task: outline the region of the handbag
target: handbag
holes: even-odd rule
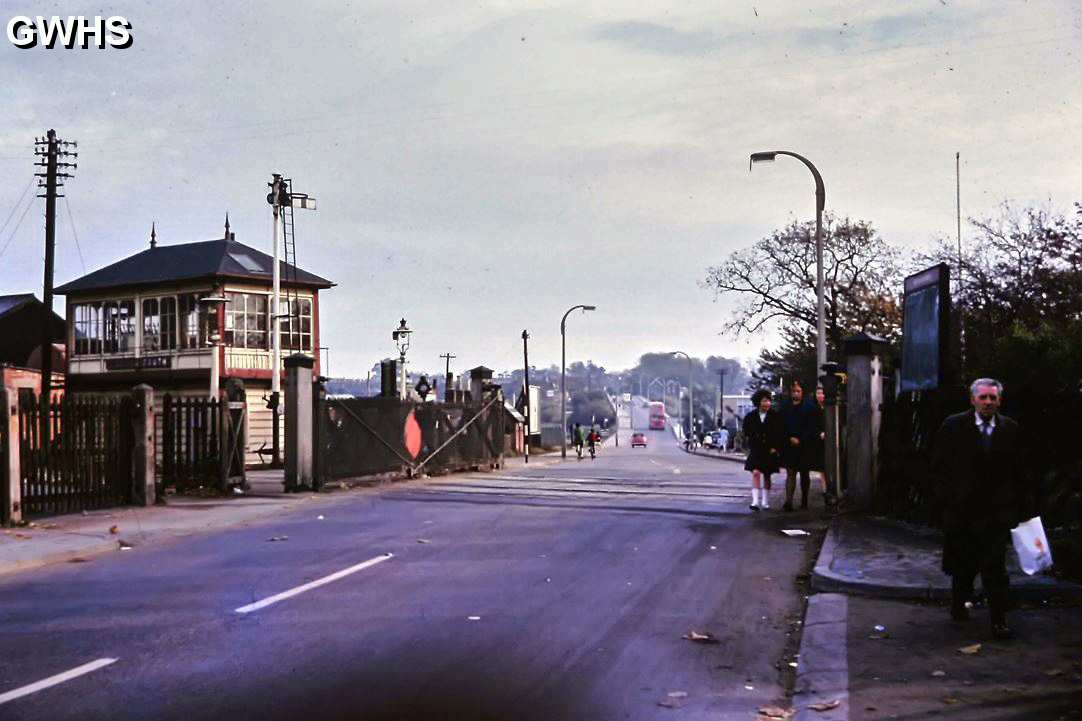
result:
[[[1012,542],[1019,559],[1019,564],[1024,573],[1032,575],[1038,572],[1052,567],[1053,563],[1051,552],[1041,519],[1037,516],[1021,523],[1011,531]]]

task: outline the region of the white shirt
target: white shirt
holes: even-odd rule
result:
[[[977,428],[983,433],[984,426],[985,422],[978,412],[974,412],[975,420]],[[993,431],[996,426],[996,416],[994,416],[987,421],[988,424]]]
[[[767,413],[760,411],[759,416],[761,423],[765,423],[765,419],[767,415]]]

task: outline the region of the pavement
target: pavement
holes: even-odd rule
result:
[[[906,719],[930,717],[957,719],[1082,719],[1082,585],[1045,575],[1025,576],[1008,548],[1008,568],[1017,609],[1009,616],[1017,637],[1010,642],[991,639],[986,608],[978,604],[967,624],[948,621],[949,578],[940,570],[941,537],[937,531],[884,518],[845,513],[832,519],[812,573],[811,588],[818,593],[809,598],[792,705],[795,720],[844,721],[851,719]]]

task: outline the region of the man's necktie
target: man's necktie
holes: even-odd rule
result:
[[[984,451],[987,452],[991,450],[993,428],[988,420],[983,420],[981,429],[982,433],[982,446]]]

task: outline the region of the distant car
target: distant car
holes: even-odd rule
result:
[[[647,438],[645,434],[641,432],[634,432],[631,437],[631,447],[633,448],[637,446],[647,447]]]
[[[702,443],[703,447],[711,447],[715,445],[713,435],[709,434],[704,435]]]

